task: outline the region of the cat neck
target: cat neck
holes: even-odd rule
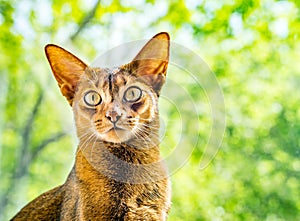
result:
[[[84,145],[84,141],[81,141],[77,150],[75,167],[77,176],[79,179],[88,181],[97,179],[100,180],[112,180],[124,183],[134,183],[134,184],[150,182],[166,177],[166,169],[160,159],[159,146],[157,145],[146,148],[146,147],[138,148],[134,146],[134,142],[122,143],[112,143],[100,141],[96,141],[88,145]]]

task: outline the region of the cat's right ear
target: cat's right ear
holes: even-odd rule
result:
[[[45,52],[53,73],[62,93],[67,99],[70,105],[72,106],[73,100],[77,85],[82,75],[87,67],[87,65],[74,55],[62,48],[56,45],[49,44],[45,46]]]

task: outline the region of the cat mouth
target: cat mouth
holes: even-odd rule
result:
[[[118,127],[114,126],[116,127],[113,127],[108,130],[107,131],[104,136],[104,140],[109,141],[107,142],[111,142],[118,143],[123,142],[127,140],[129,135],[129,131],[123,128]]]
[[[113,131],[124,131],[125,129],[115,126],[113,127],[107,131],[107,133]]]

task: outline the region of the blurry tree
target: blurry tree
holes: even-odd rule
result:
[[[200,140],[188,163],[180,170],[172,176],[173,184],[173,205],[169,220],[300,220],[300,165],[299,154],[300,112],[298,106],[300,99],[299,87],[300,81],[300,40],[300,1],[251,0],[247,1],[188,0],[164,1],[147,0],[141,1],[126,0],[120,1],[113,0],[65,1],[47,0],[37,1],[16,0],[10,1],[0,0],[0,178],[0,220],[7,220],[27,202],[43,192],[63,182],[72,165],[74,148],[76,144],[71,136],[65,134],[74,134],[70,109],[60,94],[49,70],[43,51],[44,44],[56,43],[72,50],[81,57],[86,56],[88,61],[112,47],[130,40],[150,37],[158,31],[168,31],[174,41],[192,49],[204,58],[216,75],[223,90],[226,103],[227,129],[222,146],[216,158],[205,170],[198,170],[199,161],[210,133],[206,126],[210,121],[209,113],[203,111],[199,117],[204,126],[199,135]],[[182,80],[200,109],[206,110],[205,94],[197,85],[187,82],[178,74],[169,72],[168,78]],[[170,132],[167,137],[166,144],[172,144],[172,138],[177,136],[171,125],[178,121],[177,114],[172,109],[166,113],[160,111],[168,117]],[[193,118],[185,126],[184,136],[188,136],[192,131]]]

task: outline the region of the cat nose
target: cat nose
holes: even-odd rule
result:
[[[119,112],[113,110],[111,111],[107,111],[106,116],[106,118],[114,124],[120,119],[121,115],[117,113]]]

